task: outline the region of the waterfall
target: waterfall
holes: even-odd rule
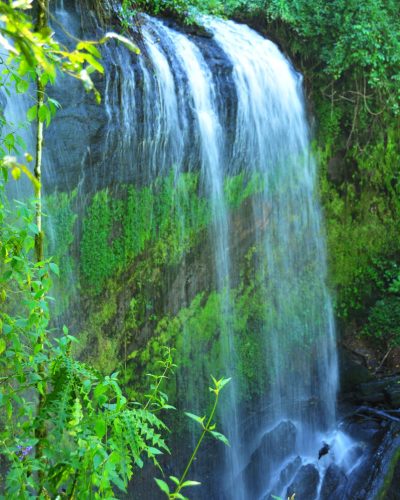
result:
[[[267,493],[280,466],[290,455],[313,456],[321,441],[321,433],[334,426],[337,376],[333,314],[329,295],[326,288],[326,260],[320,210],[315,190],[315,163],[310,151],[310,140],[301,86],[301,79],[275,45],[247,27],[230,22],[207,18],[205,22],[216,44],[230,64],[230,86],[237,99],[234,123],[227,123],[227,116],[233,117],[221,99],[221,80],[211,72],[201,46],[196,46],[196,41],[156,20],[148,20],[143,29],[147,52],[150,56],[158,88],[158,110],[165,109],[160,119],[168,123],[162,139],[178,143],[177,133],[190,141],[193,130],[201,174],[213,214],[213,229],[210,241],[213,249],[217,291],[227,290],[220,305],[222,322],[221,345],[221,364],[235,379],[235,362],[237,358],[229,318],[233,314],[229,289],[237,280],[237,271],[233,267],[228,233],[232,230],[223,187],[224,176],[245,172],[250,178],[256,174],[260,190],[252,199],[252,220],[247,222],[254,227],[256,245],[263,250],[257,266],[265,286],[265,304],[273,304],[274,313],[266,312],[258,347],[265,352],[265,362],[268,366],[270,388],[259,405],[271,407],[257,423],[257,429],[246,444],[243,432],[243,420],[235,386],[231,387],[230,402],[222,411],[224,428],[233,445],[228,454],[224,476],[226,485],[225,493],[230,499],[252,498]],[[282,454],[266,449],[258,453],[265,437],[283,422],[292,424],[294,431],[280,437],[279,447],[290,450]],[[179,114],[187,118],[181,130],[176,129]],[[186,103],[179,94],[178,85],[185,85]],[[191,349],[197,349],[189,334],[186,340]],[[185,156],[182,162],[173,162],[183,171]],[[174,86],[170,75],[179,74]],[[195,380],[185,380],[187,385],[196,384]],[[266,227],[258,222],[266,219]]]
[[[332,428],[335,422],[335,408],[337,384],[337,365],[332,304],[326,288],[326,253],[319,206],[315,191],[315,163],[310,150],[310,140],[304,106],[300,78],[274,44],[264,39],[246,26],[210,19],[207,23],[212,30],[216,40],[226,53],[233,65],[233,75],[238,101],[233,159],[237,162],[234,169],[247,168],[260,173],[263,183],[263,190],[253,201],[254,219],[262,219],[268,206],[268,228],[261,234],[257,231],[256,240],[265,250],[266,264],[262,271],[267,284],[267,294],[273,297],[275,314],[268,318],[263,327],[263,340],[267,363],[271,364],[271,393],[267,395],[271,410],[260,428],[259,444],[267,430],[276,427],[280,422],[291,421],[296,425],[296,450],[298,454],[312,456],[320,438],[319,432]],[[267,449],[257,458],[270,463],[270,471],[276,467],[276,456]],[[250,476],[253,484],[259,482],[264,472],[259,466],[255,476]],[[294,445],[290,432],[287,443],[280,442],[281,448]]]
[[[96,286],[85,299],[86,303],[103,287],[104,297],[108,297],[108,280],[162,234],[169,232],[156,224],[164,185],[171,186],[169,212],[179,250],[170,251],[172,265],[189,273],[194,258],[203,259],[197,289],[186,276],[172,309],[179,318],[181,329],[177,350],[183,365],[177,369],[177,400],[190,411],[203,413],[209,375],[233,377],[220,406],[219,423],[232,445],[224,451],[214,477],[198,492],[199,498],[239,500],[268,499],[273,495],[285,497],[291,484],[299,478],[316,483],[313,498],[317,498],[326,463],[318,463],[318,452],[324,439],[328,441],[336,423],[337,362],[332,304],[326,285],[326,252],[316,185],[316,168],[311,149],[301,78],[277,47],[245,25],[209,17],[204,18],[204,35],[190,35],[172,23],[142,15],[140,22],[142,56],[135,57],[116,44],[103,49],[106,69],[103,85],[104,105],[94,112],[96,116],[82,126],[82,108],[61,110],[54,123],[60,127],[46,156],[45,183],[47,190],[76,190],[74,208],[79,226],[72,253],[93,262],[93,267],[105,267],[103,283],[96,273]],[[95,233],[107,232],[105,245],[113,248],[109,256],[100,243],[91,253],[82,251],[98,191],[102,203],[112,205],[113,215]],[[194,305],[203,308],[205,303],[214,305],[213,317],[203,319],[212,334],[206,342],[199,331],[194,333]],[[80,28],[60,2],[57,11],[71,33]],[[74,289],[76,305],[84,295],[86,266],[81,265],[80,276],[75,265],[76,280],[82,279],[82,286]],[[125,203],[135,204],[134,214],[126,219],[116,210]],[[257,311],[246,311],[245,296],[258,297]],[[162,289],[168,295],[172,279],[165,278]],[[74,123],[67,132],[62,127],[66,116]],[[53,249],[57,249],[57,231],[52,231]],[[198,243],[201,234],[200,257],[192,250]],[[148,299],[143,316],[154,306]],[[53,90],[62,102],[63,89]],[[74,322],[74,312],[65,313]],[[75,85],[69,91],[77,94]]]

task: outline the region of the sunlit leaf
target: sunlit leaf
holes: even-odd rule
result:
[[[0,338],[0,354],[1,354],[5,351],[6,347],[6,343],[4,339],[2,338]]]
[[[105,34],[105,35],[100,41],[100,43],[104,43],[112,39],[119,41],[131,51],[137,54],[140,54],[140,50],[137,46],[137,45],[127,38],[119,34],[113,32],[109,32]]]
[[[183,487],[198,486],[202,484],[201,483],[197,481],[189,480],[187,481],[186,481],[182,484],[182,488]]]
[[[162,492],[163,491],[168,497],[170,492],[168,484],[165,481],[155,478],[154,477],[155,481]]]

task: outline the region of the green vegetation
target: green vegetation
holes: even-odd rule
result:
[[[153,264],[158,267],[166,263],[173,264],[178,263],[184,252],[194,244],[200,233],[208,224],[210,216],[207,200],[198,194],[198,174],[181,174],[176,182],[172,173],[166,177],[158,179],[154,185],[138,189],[133,186],[122,187],[118,194],[112,195],[107,190],[96,193],[84,216],[81,249],[81,270],[86,284],[96,292],[100,292],[106,280],[125,267],[151,245],[153,249],[154,260]]]
[[[62,492],[69,498],[100,498],[114,496],[114,488],[125,490],[135,466],[142,467],[144,453],[157,464],[156,455],[168,449],[161,434],[167,428],[153,412],[166,408],[163,398],[158,397],[158,385],[147,404],[133,406],[123,395],[116,374],[105,376],[71,357],[71,344],[77,340],[65,328],[56,334],[50,331],[49,291],[52,285],[51,274],[59,275],[57,263],[43,257],[43,244],[41,190],[41,167],[43,124],[49,125],[56,106],[45,94],[46,83],[54,80],[57,67],[81,79],[92,89],[85,63],[101,72],[102,68],[95,58],[99,53],[94,46],[83,44],[74,53],[67,52],[56,43],[46,25],[46,3],[39,7],[36,32],[27,16],[15,6],[1,2],[2,25],[0,31],[8,36],[10,41],[2,37],[1,43],[11,56],[3,73],[2,84],[7,91],[26,92],[29,87],[29,78],[35,79],[39,96],[37,103],[28,112],[28,119],[37,119],[37,133],[34,175],[28,168],[6,153],[18,152],[16,146],[25,147],[13,131],[5,136],[0,154],[0,223],[1,243],[0,280],[2,307],[0,315],[0,363],[2,376],[0,380],[0,405],[2,409],[0,443],[7,470],[4,487],[8,498],[56,497]],[[32,182],[36,198],[30,206],[20,203],[11,213],[4,188],[10,172],[16,180],[23,172]],[[69,235],[75,217],[66,208],[68,204],[64,203],[59,207],[59,218]],[[72,241],[67,237],[66,241],[61,240],[59,251],[64,253]],[[22,9],[30,8],[29,2],[21,1],[17,6]],[[30,162],[31,156],[27,152],[25,158]],[[10,125],[3,119],[3,126]]]
[[[264,296],[261,281],[252,280],[247,286],[242,283],[238,288],[221,292],[212,291],[208,294],[202,292],[196,296],[187,308],[182,308],[176,316],[165,316],[158,321],[153,335],[145,348],[131,353],[129,357],[139,368],[135,375],[154,369],[154,361],[160,353],[160,349],[167,342],[175,346],[177,362],[180,366],[179,377],[187,381],[194,374],[207,373],[211,370],[221,373],[224,369],[221,350],[228,341],[226,334],[229,327],[234,335],[233,341],[237,350],[236,371],[235,381],[238,386],[243,403],[247,403],[256,396],[262,394],[266,387],[260,387],[260,381],[268,379],[265,358],[267,354],[262,339],[262,333],[266,323],[268,314],[272,314],[271,304],[264,304]],[[228,299],[231,303],[231,315],[229,319],[221,317],[221,310]],[[186,384],[196,391],[196,387],[191,384]],[[174,387],[170,386],[170,394],[174,392]],[[188,394],[188,401],[192,395]]]
[[[5,489],[8,498],[28,498],[44,496],[55,496],[61,491],[67,492],[69,498],[87,498],[88,490],[93,492],[93,498],[102,498],[112,495],[115,487],[125,491],[134,466],[143,467],[143,454],[157,463],[156,455],[168,449],[161,434],[166,428],[153,411],[167,408],[165,400],[159,397],[157,388],[149,401],[142,404],[126,400],[118,383],[117,372],[107,377],[71,357],[71,344],[77,341],[64,326],[62,332],[50,332],[49,292],[52,284],[50,275],[59,273],[58,266],[50,259],[40,262],[32,261],[32,254],[38,229],[34,222],[36,202],[30,207],[23,204],[10,216],[2,180],[0,184],[1,282],[2,310],[0,314],[0,352],[1,356],[0,403],[2,410],[0,439],[2,456],[6,459],[7,469]],[[6,180],[9,172],[2,162],[1,178]],[[171,366],[167,359],[164,366]]]
[[[400,461],[400,449],[397,449],[393,454],[389,467],[388,467],[386,475],[383,486],[377,495],[377,500],[384,500],[388,495],[388,490],[393,489],[392,482],[396,472],[396,469],[398,469]]]
[[[67,310],[74,295],[77,286],[72,277],[76,269],[76,263],[71,253],[71,247],[74,241],[74,228],[77,216],[73,209],[73,204],[76,197],[76,191],[70,193],[61,193],[53,194],[44,198],[44,216],[43,225],[46,236],[44,241],[45,251],[46,255],[52,255],[54,261],[58,266],[60,270],[60,275],[54,281],[53,287],[54,295],[58,297],[57,301],[54,305],[54,314],[58,316],[62,312]]]

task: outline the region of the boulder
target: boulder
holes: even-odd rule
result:
[[[297,472],[293,481],[288,488],[286,493],[289,498],[294,495],[295,495],[296,500],[313,500],[317,499],[319,479],[320,481],[319,473],[316,467],[312,464],[308,464],[302,466]]]
[[[290,421],[282,421],[274,428],[263,435],[257,447],[251,456],[248,464],[244,472],[244,476],[249,490],[249,497],[253,498],[257,498],[264,492],[268,485],[269,475],[274,468],[294,453],[296,444],[296,426]]]
[[[389,383],[386,386],[384,391],[388,402],[392,408],[399,408],[400,406],[400,377],[393,377]]]
[[[279,496],[287,485],[288,485],[293,478],[300,467],[301,467],[302,463],[300,456],[298,456],[287,463],[282,469],[280,473],[279,478],[276,482],[272,487],[270,493],[267,495],[266,500],[270,500],[274,496]]]
[[[335,464],[331,464],[328,468],[324,476],[320,493],[320,500],[331,500],[337,498],[342,498],[343,491],[347,482],[347,478],[343,470]]]

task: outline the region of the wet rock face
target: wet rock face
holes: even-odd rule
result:
[[[325,496],[321,495],[320,500],[340,500],[344,499],[359,500],[385,499],[390,498],[393,491],[400,492],[399,476],[398,472],[400,455],[400,423],[396,422],[374,421],[370,419],[357,423],[353,423],[345,430],[364,447],[361,457],[355,447],[354,468],[346,474],[347,480],[343,478],[342,474],[336,469],[328,470],[322,486],[321,492],[326,492]]]
[[[296,427],[291,421],[283,421],[270,431],[265,433],[262,437],[256,449],[251,456],[249,463],[244,472],[246,483],[251,493],[250,498],[256,498],[262,494],[268,486],[268,477],[271,471],[269,464],[273,463],[277,464],[283,461],[293,454],[296,448]],[[265,463],[264,467],[259,465]]]
[[[342,347],[339,350],[340,372],[340,386],[342,394],[345,394],[348,398],[352,399],[354,392],[358,384],[364,383],[370,381],[372,377],[371,373],[366,366],[364,358],[359,354]]]
[[[360,403],[375,404],[383,404],[387,407],[391,407],[395,409],[400,406],[400,379],[399,375],[394,377],[387,377],[363,383],[356,387],[355,396]]]
[[[320,500],[330,500],[333,498],[343,498],[343,494],[347,481],[346,475],[342,469],[335,464],[331,464],[328,468],[324,476],[321,489],[320,496]]]
[[[77,186],[83,186],[85,192],[91,192],[123,182],[146,184],[150,181],[148,171],[155,168],[170,169],[175,162],[173,147],[170,142],[168,126],[161,123],[158,131],[151,130],[155,121],[160,120],[160,111],[164,104],[160,100],[159,83],[145,46],[139,36],[138,43],[143,52],[139,56],[130,52],[122,46],[111,42],[103,47],[101,64],[105,67],[104,75],[94,74],[93,81],[102,98],[101,104],[96,103],[94,93],[86,93],[80,81],[60,77],[50,95],[61,103],[61,107],[45,136],[46,144],[51,146],[47,155],[44,183],[48,190],[72,190]],[[226,150],[231,151],[237,106],[237,97],[232,75],[232,63],[209,32],[188,34],[206,60],[214,79],[221,123],[225,132]],[[192,104],[188,95],[187,82],[182,75],[179,61],[172,53],[165,40],[160,40],[159,45],[168,56],[177,91],[186,95],[178,103],[180,114],[187,116],[186,133],[182,171],[198,169],[199,145],[195,132]],[[57,12],[66,28],[79,39],[99,39],[108,27],[99,27],[94,13],[83,12],[79,4],[73,10],[70,0],[65,11]],[[65,35],[55,26],[57,37],[68,45]],[[171,28],[180,31],[180,27],[171,21],[165,21]],[[152,174],[166,174],[158,170]],[[141,21],[145,26],[147,22],[144,17]]]
[[[270,491],[264,500],[271,500],[275,496],[280,495],[287,485],[290,484],[296,473],[302,465],[302,459],[298,456],[287,463],[282,469],[279,475],[279,479],[272,487]]]
[[[298,500],[314,500],[317,498],[319,479],[319,473],[316,467],[312,464],[308,464],[302,466],[297,473],[293,481],[287,490],[287,497],[295,496]]]

